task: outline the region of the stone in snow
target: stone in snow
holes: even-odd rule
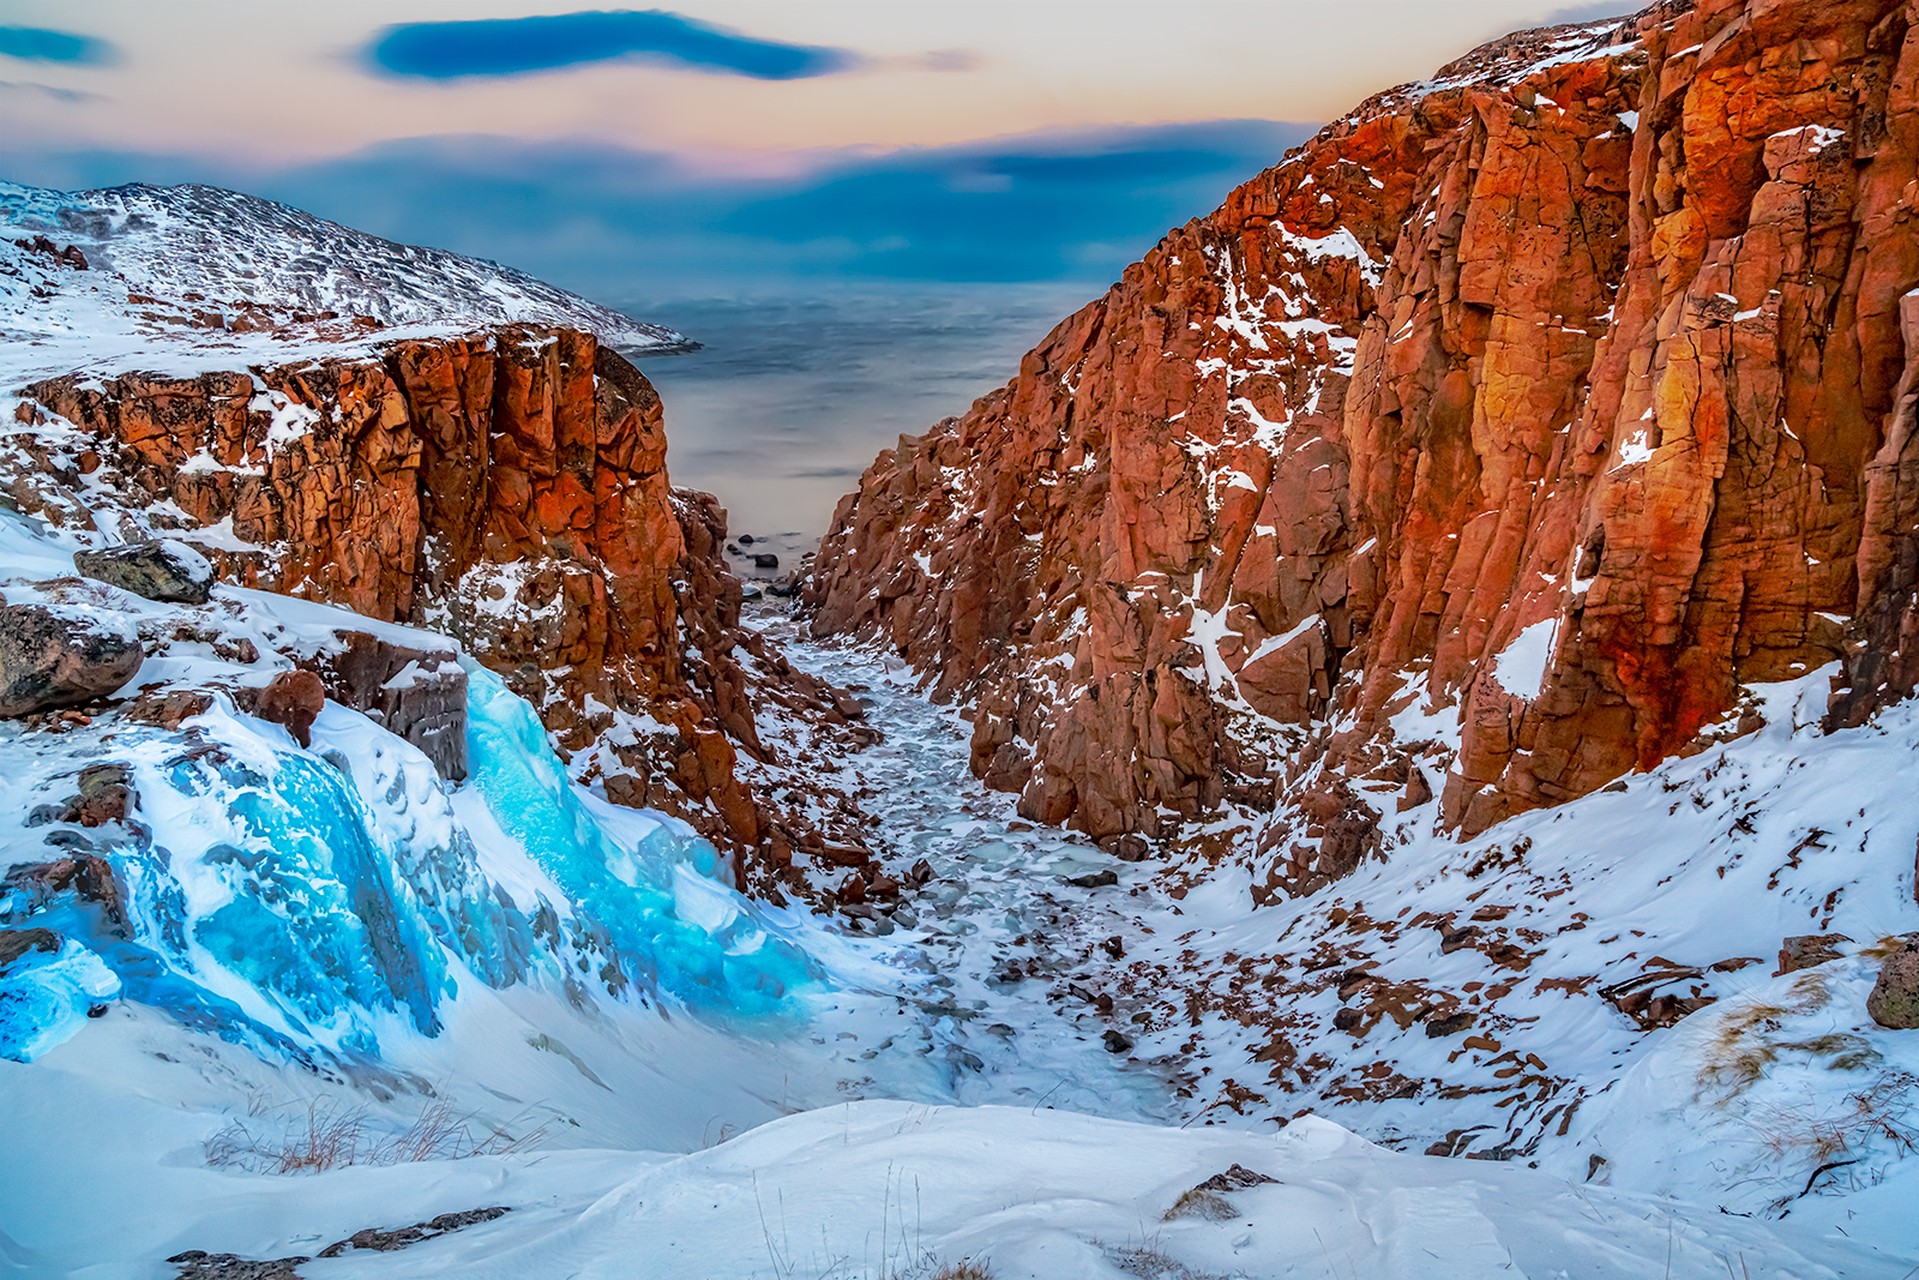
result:
[[[136,637],[124,630],[75,613],[33,604],[0,606],[0,716],[21,716],[40,711],[84,704],[120,689],[137,673],[145,656]]]
[[[215,574],[206,559],[184,543],[171,539],[145,541],[102,550],[77,552],[74,558],[76,569],[86,576],[151,600],[196,605],[207,602]]]

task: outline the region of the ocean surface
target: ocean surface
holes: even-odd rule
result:
[[[1098,285],[914,285],[856,291],[840,289],[763,297],[629,302],[620,310],[670,326],[705,345],[691,354],[647,358],[640,367],[663,395],[672,481],[716,493],[729,510],[729,531],[772,544],[784,567],[823,536],[835,506],[880,450],[970,407],[974,400],[1014,377],[1021,357],[1060,320],[1103,291]]]

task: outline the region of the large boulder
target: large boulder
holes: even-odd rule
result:
[[[304,668],[279,672],[262,689],[242,691],[242,704],[256,717],[285,726],[295,741],[304,748],[311,745],[311,727],[323,709],[326,699],[326,690],[320,676]]]
[[[58,609],[36,604],[0,605],[0,716],[16,717],[46,710],[84,704],[120,689],[138,672],[144,657],[140,642],[130,631],[70,609]]]
[[[1878,1025],[1891,1029],[1919,1029],[1919,935],[1906,935],[1899,949],[1885,956],[1880,973],[1867,1000],[1868,1013]]]
[[[74,563],[81,574],[151,600],[198,605],[208,601],[215,574],[208,560],[182,542],[169,539],[136,543],[97,551],[76,552]]]

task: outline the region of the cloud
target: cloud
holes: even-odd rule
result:
[[[0,55],[22,60],[82,65],[100,65],[113,61],[115,54],[115,47],[105,40],[82,34],[52,29],[17,26],[0,26]]]
[[[12,81],[0,80],[0,92],[44,96],[55,100],[74,104],[104,100],[103,96],[93,92],[51,85],[30,81]]]
[[[638,60],[675,64],[696,70],[777,81],[832,75],[859,67],[863,59],[849,50],[765,40],[661,10],[584,12],[514,18],[408,23],[385,28],[366,50],[371,65],[388,75],[432,79],[516,76],[605,61]]]

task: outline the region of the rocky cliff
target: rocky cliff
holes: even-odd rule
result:
[[[1390,815],[1436,801],[1435,820],[1470,833],[1523,810],[1564,801],[1740,725],[1744,687],[1837,664],[1833,716],[1854,721],[1915,683],[1914,391],[1919,369],[1919,243],[1912,218],[1919,135],[1919,45],[1911,5],[1876,0],[1670,0],[1631,20],[1518,34],[1365,104],[1164,241],[1027,356],[1008,386],[878,458],[837,511],[808,593],[817,632],[880,635],[972,710],[975,769],[1034,817],[1115,839],[1220,830],[1198,821],[1233,811],[1262,833],[1266,891],[1296,891],[1339,875],[1392,838]]]
[[[10,339],[0,406],[10,420],[0,447],[0,482],[13,506],[110,543],[174,536],[206,556],[226,581],[341,605],[377,622],[405,622],[452,636],[536,706],[576,774],[615,801],[673,812],[733,851],[742,884],[795,883],[793,851],[826,849],[829,840],[758,731],[753,708],[782,709],[853,737],[833,691],[795,670],[739,624],[741,586],[723,564],[724,513],[711,496],[670,487],[661,401],[643,375],[597,334],[632,348],[680,341],[671,331],[603,318],[592,305],[487,264],[428,257],[250,198],[198,188],[124,193],[26,193],[11,214],[77,239],[0,237],[0,308],[0,332]],[[384,279],[368,245],[391,251],[389,304],[413,306],[416,322],[308,311],[332,295],[274,295],[270,273],[244,304],[190,289],[164,298],[145,293],[176,251],[299,258],[317,231],[327,234],[314,253],[350,236],[366,279]],[[355,664],[356,704],[377,705],[407,659],[397,653]],[[476,324],[462,311],[464,292],[478,288],[497,304],[570,323]],[[185,282],[231,280],[200,260]],[[837,849],[858,849],[857,831],[831,832]],[[763,797],[776,784],[797,798],[778,808]],[[436,726],[447,708],[421,710]]]

